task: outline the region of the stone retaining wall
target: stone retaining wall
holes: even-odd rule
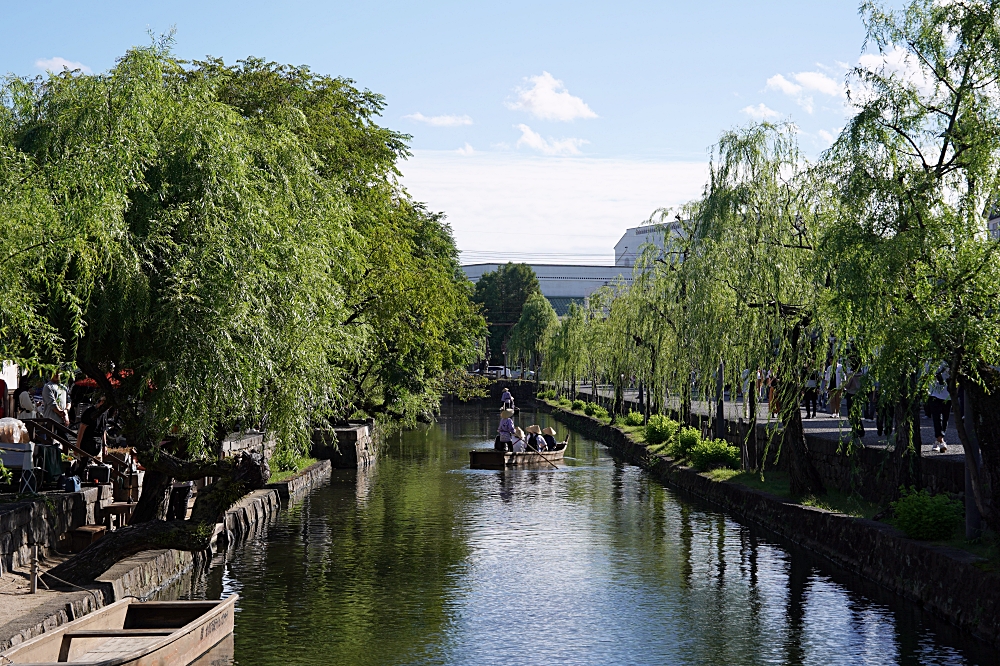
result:
[[[39,545],[40,556],[45,557],[57,550],[60,536],[83,525],[94,523],[101,490],[95,487],[90,487],[76,493],[48,492],[36,499],[19,501],[12,494],[1,499],[11,499],[10,503],[0,504],[0,552],[2,556],[0,572],[28,566],[31,560],[31,545]]]
[[[331,460],[321,460],[302,470],[295,475],[283,481],[275,483],[269,483],[266,488],[275,490],[282,499],[293,499],[313,488],[329,481],[333,467]]]
[[[1000,649],[1000,575],[984,571],[976,565],[982,560],[965,551],[912,540],[888,525],[805,506],[733,483],[718,483],[692,469],[678,465],[667,456],[650,453],[645,445],[634,442],[623,431],[581,414],[553,407],[539,400],[538,406],[583,435],[604,443],[628,461],[646,468],[656,478],[668,485],[714,504],[740,519],[753,522],[827,559],[836,565],[884,587]]]

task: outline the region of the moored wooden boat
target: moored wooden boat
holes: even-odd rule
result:
[[[239,595],[234,594],[219,601],[196,601],[140,602],[134,599],[124,599],[52,630],[0,653],[0,664],[42,664],[71,663],[92,666],[183,666],[192,663],[230,635],[234,625],[234,605]]]
[[[564,441],[559,449],[554,451],[536,452],[532,451],[515,453],[499,451],[495,449],[477,450],[470,451],[470,468],[475,469],[503,469],[507,467],[523,467],[550,466],[563,460],[566,446]]]

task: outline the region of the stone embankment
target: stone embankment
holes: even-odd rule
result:
[[[981,568],[983,560],[965,551],[913,540],[886,524],[806,506],[732,482],[718,482],[661,454],[652,454],[644,444],[634,441],[623,431],[581,414],[536,401],[538,406],[581,434],[603,443],[627,461],[643,467],[667,485],[711,503],[740,519],[755,523],[825,558],[837,566],[878,584],[998,648],[1000,644],[1000,575]]]
[[[213,548],[201,554],[167,549],[146,551],[120,561],[85,589],[69,592],[42,590],[36,595],[20,595],[13,597],[21,606],[19,611],[7,614],[0,626],[0,650],[10,647],[113,602],[129,596],[145,598],[166,587],[197,565],[207,566],[216,550],[224,550],[241,541],[259,525],[271,519],[280,510],[282,497],[294,502],[311,489],[329,480],[331,468],[329,461],[320,461],[290,478],[249,494],[234,505],[217,528]],[[44,557],[58,558],[58,536],[80,525],[93,523],[98,498],[96,488],[89,488],[79,493],[50,493],[39,499],[0,506],[0,542],[5,548],[4,568],[8,571],[13,567],[22,568],[30,563],[30,544],[38,543]]]

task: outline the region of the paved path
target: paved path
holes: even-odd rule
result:
[[[805,419],[805,410],[801,409],[805,434],[833,441],[846,441],[850,439],[851,429],[847,418],[840,416],[836,418],[827,411],[821,410],[816,418]],[[934,440],[932,421],[921,413],[921,424],[922,456],[938,458],[964,463],[964,450],[960,442],[952,420],[950,420],[945,435],[948,451],[943,454],[931,450]],[[874,419],[863,419],[865,434],[862,440],[865,447],[885,447],[886,437],[878,437]],[[725,404],[725,417],[733,421],[746,416],[744,403],[727,400]],[[696,414],[714,414],[714,409],[705,401],[696,401],[691,407]],[[758,421],[764,422],[775,418],[769,414],[768,403],[760,403],[758,407]],[[599,394],[607,398],[613,398],[614,393],[612,387],[605,385],[598,385]],[[625,400],[638,401],[638,390],[629,388],[625,393]],[[580,385],[578,392],[590,394],[591,390],[589,385]]]

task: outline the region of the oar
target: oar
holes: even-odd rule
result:
[[[544,456],[541,452],[542,451],[537,451],[540,457],[546,462],[558,470],[558,466],[553,462]],[[568,438],[566,442],[568,446]],[[537,445],[537,438],[536,440],[536,447]]]

